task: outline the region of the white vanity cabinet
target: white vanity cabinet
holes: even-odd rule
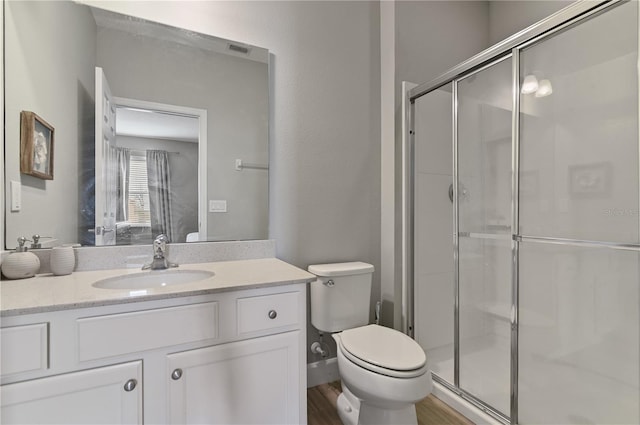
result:
[[[179,423],[240,424],[261,423],[306,423],[306,283],[295,283],[146,301],[2,317],[2,335],[9,335],[9,341],[2,341],[1,419],[3,424],[20,423]]]
[[[26,424],[88,424],[93,423],[116,424],[142,424],[142,361],[128,363],[74,372],[38,379],[4,385],[0,387],[1,411],[1,422],[5,424],[15,423]]]
[[[242,340],[168,355],[166,375],[171,377],[167,392],[166,404],[169,408],[169,421],[173,424],[205,423],[210,424],[296,424],[306,422],[306,408],[302,418],[300,406],[306,403],[306,380],[300,377],[306,375],[304,324],[306,299],[304,290],[287,290],[276,293],[258,294],[244,294],[235,300],[235,332]]]
[[[170,424],[229,424],[233,423],[252,424],[296,424],[300,421],[298,410],[300,388],[297,380],[300,368],[297,352],[299,343],[300,331],[285,333],[188,351],[169,355],[167,373],[171,378],[167,393],[167,405],[170,411]]]

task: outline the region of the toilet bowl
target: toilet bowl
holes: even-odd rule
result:
[[[398,331],[378,325],[368,325],[372,276],[374,269],[372,265],[360,262],[311,265],[308,270],[319,278],[310,284],[311,310],[312,325],[321,332],[331,333],[337,344],[337,356],[339,373],[342,381],[343,393],[339,396],[337,404],[339,416],[345,425],[392,424],[406,424],[417,425],[415,403],[428,395],[432,388],[431,374],[427,366],[426,356],[420,345],[408,336]]]
[[[417,424],[415,403],[426,397],[431,392],[432,382],[423,350],[417,343],[407,336],[395,330],[376,325],[370,325],[347,330],[333,335],[337,345],[337,354],[339,371],[342,381],[343,393],[338,398],[338,413],[343,423],[349,425],[364,424]]]

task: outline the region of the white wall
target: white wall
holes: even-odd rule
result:
[[[7,239],[8,247],[15,247],[16,237],[37,234],[54,237],[62,242],[78,242],[79,189],[77,184],[82,151],[78,148],[84,143],[93,143],[93,116],[78,116],[77,111],[84,110],[86,104],[92,104],[94,87],[93,65],[95,61],[95,24],[88,10],[79,11],[70,4],[55,4],[44,2],[5,2],[6,21],[5,32],[5,78],[12,83],[6,86],[5,151],[7,192],[12,179],[22,183],[22,211],[10,212],[10,204],[6,205]],[[20,114],[22,110],[33,111],[54,127],[54,179],[47,181],[21,174],[19,165],[20,151]],[[45,39],[39,36],[40,32],[26,29],[39,28],[57,36]]]

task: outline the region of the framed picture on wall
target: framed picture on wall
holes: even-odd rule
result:
[[[611,196],[612,186],[612,164],[609,162],[601,162],[597,163],[575,165],[569,166],[569,192],[572,198],[606,198]]]
[[[33,112],[27,111],[21,111],[21,135],[20,171],[25,174],[47,180],[53,180],[53,167],[54,163],[53,159],[54,149],[54,128],[43,119]]]

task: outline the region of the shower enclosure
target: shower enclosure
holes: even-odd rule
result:
[[[640,424],[640,220],[638,48],[638,2],[611,1],[606,3],[578,2],[471,59],[437,79],[409,91],[407,164],[410,184],[407,206],[407,235],[406,329],[424,348],[438,387],[466,400],[506,424]]]

